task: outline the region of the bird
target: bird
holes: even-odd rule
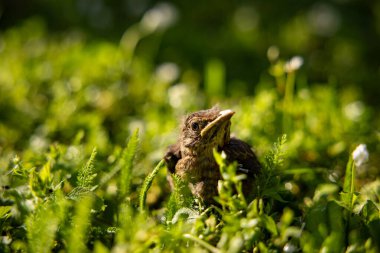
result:
[[[253,184],[255,177],[261,170],[261,164],[249,144],[237,138],[230,136],[231,117],[236,113],[230,109],[222,110],[216,106],[209,109],[195,112],[188,115],[182,123],[181,130],[178,140],[175,144],[169,146],[164,156],[165,163],[169,173],[177,176],[184,182],[186,182],[192,194],[204,203],[214,203],[218,193],[217,189],[218,181],[222,179],[219,167],[214,158],[213,151],[215,149],[219,152],[225,152],[227,163],[237,162],[237,174],[245,174],[246,178],[243,182],[243,189],[244,195],[250,195],[253,191]]]

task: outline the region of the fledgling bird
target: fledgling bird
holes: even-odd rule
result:
[[[213,149],[216,148],[219,152],[224,151],[227,157],[228,162],[237,161],[238,165],[237,169],[237,173],[243,173],[248,176],[243,182],[243,191],[245,195],[250,195],[253,189],[253,183],[254,177],[260,170],[261,166],[256,156],[248,144],[239,139],[230,137],[231,116],[235,113],[231,110],[221,110],[214,106],[213,108],[196,112],[188,115],[183,123],[179,139],[176,144],[169,146],[168,150],[164,157],[169,172],[177,175],[182,180],[187,183],[193,195],[199,198],[206,203],[212,203],[214,197],[218,195],[217,190],[218,180],[222,179],[219,169],[213,155]]]

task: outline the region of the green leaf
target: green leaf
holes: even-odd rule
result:
[[[349,193],[353,193],[354,191],[355,170],[354,163],[352,157],[350,155],[349,160],[346,166],[345,177],[343,189],[344,192]]]
[[[317,202],[326,199],[335,199],[338,194],[339,188],[339,186],[335,184],[327,183],[322,183],[324,184],[319,184],[316,189],[314,194],[313,201]]]
[[[310,231],[311,235],[310,235],[313,239],[314,244],[320,246],[328,234],[326,230],[328,230],[326,228],[328,225],[326,202],[321,203],[317,203],[310,207],[307,211],[305,218],[305,227],[307,231]]]
[[[274,171],[277,173],[275,174],[284,175],[291,175],[308,174],[323,173],[329,171],[325,168],[310,168],[304,167],[306,168],[297,168],[282,170],[282,169]]]
[[[340,197],[341,201],[337,200],[336,203],[345,208],[351,212],[353,212],[353,202],[354,204],[358,197],[358,194],[360,193],[350,193],[340,192]]]
[[[266,167],[271,170],[273,171],[279,169],[283,164],[286,153],[284,150],[285,144],[287,140],[287,135],[283,134],[280,139],[279,137],[277,141],[277,142],[274,143],[272,148],[270,152],[266,156],[265,158],[266,162]]]
[[[221,153],[220,153],[215,149],[213,149],[213,155],[215,160],[219,167],[224,167],[225,165],[225,159],[222,157]]]
[[[133,163],[135,156],[139,140],[139,129],[136,129],[134,133],[132,135],[129,140],[126,148],[123,152],[120,162],[121,162],[120,166],[121,170],[121,172],[119,180],[120,190],[120,194],[121,198],[125,198],[128,194],[129,196],[132,177],[132,171]]]
[[[171,174],[171,180],[173,181],[174,189],[173,189],[168,202],[166,216],[167,220],[172,220],[176,213],[181,209],[186,208],[190,208],[194,200],[194,197],[191,192],[187,184],[187,183],[182,180],[176,175]]]
[[[174,214],[174,215],[171,221],[172,224],[174,224],[178,222],[182,216],[187,217],[185,218],[189,220],[193,220],[198,217],[199,217],[199,213],[196,210],[185,207],[181,208]]]
[[[286,207],[283,212],[283,215],[281,217],[281,226],[283,229],[287,227],[293,222],[294,214],[293,210],[287,207]]]
[[[39,177],[40,177],[43,183],[48,184],[50,183],[51,179],[51,160],[49,159],[44,165],[42,168],[39,173]]]
[[[360,213],[364,219],[367,224],[375,220],[379,220],[380,218],[380,211],[377,207],[373,202],[372,200],[367,200]]]
[[[9,213],[12,208],[12,206],[0,206],[0,219],[7,218]]]
[[[71,231],[67,234],[68,238],[66,238],[68,243],[67,250],[68,253],[79,252],[85,252],[86,248],[87,234],[87,230],[90,224],[91,210],[93,199],[91,195],[87,195],[87,196],[82,198],[81,201],[78,201],[75,208],[75,216],[73,217]]]
[[[146,207],[146,199],[147,193],[155,177],[162,168],[166,167],[165,162],[166,161],[162,159],[154,169],[145,179],[143,183],[143,185],[140,192],[140,198],[139,204],[140,212],[144,212]]]
[[[341,237],[338,233],[334,232],[327,237],[323,243],[322,247],[320,251],[321,252],[332,253],[339,252],[343,252],[343,248],[340,246],[342,246],[340,243],[340,237]]]
[[[190,234],[184,234],[183,237],[187,239],[191,240],[195,242],[209,251],[213,253],[222,253],[222,251],[201,239],[197,237]]]
[[[346,206],[352,213],[354,203],[356,198],[354,194],[355,173],[355,167],[354,162],[352,156],[350,156],[346,167],[345,178],[343,188],[343,192],[341,192],[341,201],[342,201],[344,206]]]
[[[46,253],[50,252],[53,246],[56,230],[57,232],[59,219],[55,214],[55,211],[52,204],[47,203],[39,206],[35,213],[31,214],[25,221],[27,232],[28,246],[30,252],[46,252]]]
[[[278,234],[278,233],[275,221],[274,222],[273,218],[267,215],[263,214],[261,217],[262,223],[263,221],[264,226],[273,236],[277,236]]]
[[[94,172],[95,170],[93,163],[94,165],[95,158],[97,153],[96,148],[94,148],[89,159],[86,163],[81,169],[78,174],[77,181],[79,187],[81,187],[85,188],[93,186],[93,181],[97,174]]]
[[[108,248],[99,241],[95,241],[94,246],[94,251],[92,252],[99,253],[108,253],[110,252]]]
[[[340,240],[341,247],[343,247],[343,240],[345,232],[345,229],[343,217],[343,211],[342,207],[338,205],[335,201],[329,201],[327,205],[329,224],[332,232],[336,232],[339,236],[338,240]]]
[[[262,193],[262,196],[264,196],[272,198],[283,203],[287,203],[289,201],[284,200],[281,196],[278,191],[278,189],[277,189],[267,188],[269,189],[265,189]]]
[[[377,244],[378,250],[380,247],[380,241],[378,240],[380,232],[380,222],[379,218],[368,223],[367,226],[372,237],[374,242]]]

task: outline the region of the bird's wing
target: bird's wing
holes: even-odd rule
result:
[[[176,165],[179,159],[181,159],[180,145],[179,143],[175,143],[177,144],[170,145],[164,157],[165,162],[168,169],[172,174],[173,172],[174,174]]]
[[[261,165],[258,160],[251,148],[248,144],[240,140],[235,138],[231,138],[230,142],[221,149],[226,153],[228,162],[237,161],[238,165],[237,171],[252,176],[256,175],[260,171]]]

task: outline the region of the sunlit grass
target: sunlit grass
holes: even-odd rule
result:
[[[0,251],[48,252],[52,251],[73,252],[93,251],[98,252],[145,252],[149,250],[169,252],[270,252],[359,251],[376,252],[379,248],[380,221],[379,212],[380,203],[379,166],[370,159],[379,155],[378,136],[373,126],[374,113],[361,99],[360,94],[353,90],[337,91],[331,83],[315,85],[300,83],[298,77],[301,65],[271,57],[270,82],[259,83],[255,95],[236,97],[227,95],[225,75],[228,71],[220,60],[210,59],[206,67],[206,93],[201,90],[201,74],[189,69],[181,69],[173,63],[164,63],[158,67],[138,49],[130,37],[134,31],[127,31],[120,46],[101,42],[88,43],[83,35],[74,33],[64,36],[48,37],[39,21],[30,21],[22,26],[5,32],[1,40],[2,45],[0,67],[0,184],[1,188],[0,225],[2,232]],[[181,116],[191,111],[211,106],[217,101],[222,108],[231,107],[236,113],[232,119],[232,133],[253,146],[264,167],[252,188],[256,194],[253,200],[247,200],[241,193],[241,177],[235,174],[233,165],[227,166],[222,155],[214,153],[222,173],[217,206],[204,206],[183,190],[180,180],[173,177],[175,188],[171,193],[162,159],[165,148],[176,140]],[[363,147],[352,156],[352,151],[361,143],[367,143],[364,154]],[[367,157],[371,160],[355,163],[357,157]],[[161,32],[153,29],[149,33]]]

